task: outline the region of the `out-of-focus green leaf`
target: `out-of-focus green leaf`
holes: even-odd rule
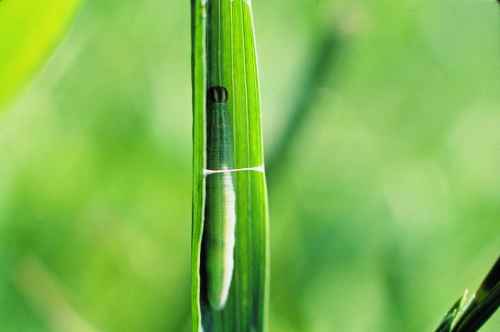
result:
[[[251,2],[247,0],[193,0],[193,61],[194,113],[194,171],[192,271],[193,275],[192,309],[193,313],[193,331],[216,332],[261,332],[265,330],[267,305],[268,254],[267,231],[268,224],[267,197],[264,169],[260,100]]]
[[[55,0],[35,1],[1,0],[0,5],[0,108],[22,87],[24,83],[48,55],[50,51],[61,37],[72,17],[80,0]]]

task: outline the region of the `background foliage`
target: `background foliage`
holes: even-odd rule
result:
[[[69,23],[80,0],[48,0],[41,2],[35,2],[0,0],[0,35],[2,39],[0,46],[0,82],[3,82],[0,91],[0,106],[6,103],[7,99],[13,95],[47,55],[60,37]]]
[[[309,103],[292,134],[286,136],[287,153],[273,162],[270,178],[272,273],[270,331],[432,331],[466,286],[474,290],[498,255],[500,244],[500,130],[500,64],[500,11],[494,1],[295,1],[267,0],[254,3],[261,70],[265,134],[269,159],[280,145],[296,103],[305,98]],[[189,1],[98,1],[88,0],[82,8],[69,35],[21,98],[0,118],[0,319],[3,331],[189,331],[189,311],[191,196],[191,130]],[[340,36],[332,45],[337,49],[322,63],[324,76],[318,84],[309,82],[306,75],[322,53],[322,39],[333,32]],[[496,332],[500,325],[498,314],[483,330]]]

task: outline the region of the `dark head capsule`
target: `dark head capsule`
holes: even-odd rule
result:
[[[207,99],[209,103],[227,103],[228,99],[228,92],[226,88],[222,86],[213,86],[208,89],[207,94]]]

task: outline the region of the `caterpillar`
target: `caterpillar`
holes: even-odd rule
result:
[[[228,298],[233,276],[234,264],[234,255],[236,224],[236,198],[234,184],[234,174],[229,171],[234,168],[233,147],[233,133],[230,115],[227,108],[228,92],[226,88],[219,86],[215,86],[208,89],[207,93],[206,140],[206,164],[209,171],[221,171],[221,173],[205,174],[205,197],[204,228],[202,241],[203,255],[203,262],[206,281],[205,286],[206,299],[213,310],[220,310],[224,308]]]

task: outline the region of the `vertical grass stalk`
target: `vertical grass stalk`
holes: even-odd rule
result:
[[[316,105],[316,101],[320,95],[333,71],[337,68],[341,56],[346,47],[347,39],[337,26],[325,28],[319,32],[320,36],[313,47],[307,63],[303,66],[304,70],[302,76],[291,97],[294,101],[291,105],[288,118],[284,129],[278,139],[276,145],[269,158],[267,164],[268,183],[272,195],[273,184],[281,173],[283,169],[288,163],[290,154],[298,135],[299,137],[312,114]],[[335,76],[335,81],[330,84],[335,84],[338,76]]]
[[[192,261],[192,308],[193,332],[258,332],[265,331],[266,320],[268,279],[268,229],[267,192],[265,181],[258,74],[251,2],[247,0],[192,0],[193,128],[194,150]]]

